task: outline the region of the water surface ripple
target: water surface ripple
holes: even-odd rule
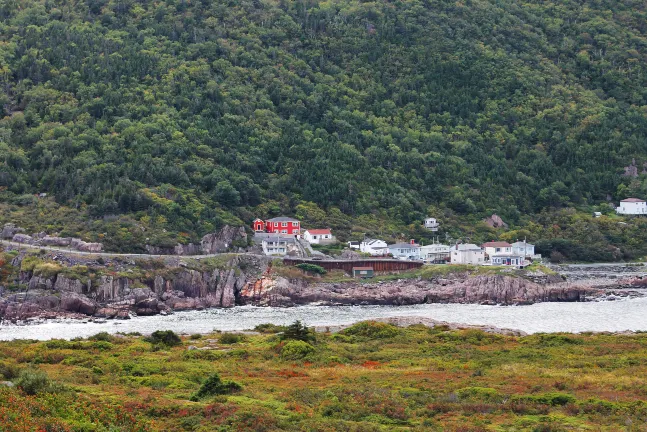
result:
[[[0,340],[25,339],[46,340],[56,338],[70,339],[76,337],[87,337],[102,331],[113,332],[139,332],[144,334],[169,329],[179,333],[206,333],[216,330],[227,331],[251,329],[260,323],[288,324],[298,319],[312,326],[321,326],[347,324],[371,318],[407,316],[421,316],[437,320],[463,324],[485,325],[522,330],[529,333],[544,332],[563,332],[647,330],[647,297],[614,301],[575,303],[542,303],[526,306],[496,306],[449,304],[430,304],[407,306],[305,306],[287,308],[259,307],[244,306],[227,309],[215,309],[179,312],[166,316],[138,317],[126,321],[112,320],[100,323],[69,320],[60,320],[28,325],[0,325]]]

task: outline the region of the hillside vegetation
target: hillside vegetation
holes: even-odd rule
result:
[[[257,328],[265,332],[284,331],[283,335],[259,335],[215,334],[179,339],[171,332],[158,331],[149,337],[97,335],[87,340],[16,341],[0,343],[0,378],[13,381],[17,387],[0,389],[0,423],[4,432],[33,430],[62,431],[258,431],[336,431],[377,432],[381,431],[490,432],[645,431],[647,419],[645,364],[647,338],[643,335],[589,335],[546,334],[518,337],[489,334],[476,330],[449,331],[446,327],[413,326],[405,329],[381,323],[362,322],[334,335],[314,335],[294,325],[287,329],[269,324]]]
[[[333,226],[343,237],[367,231],[394,237],[412,235],[427,213],[439,217],[451,235],[485,239],[496,235],[475,223],[495,211],[516,228],[535,223],[547,232],[562,207],[609,210],[605,200],[647,195],[643,164],[647,159],[647,21],[646,4],[640,0],[565,2],[496,0],[363,2],[344,0],[263,1],[1,0],[0,5],[0,119],[0,180],[3,221],[13,219],[35,228],[49,224],[95,239],[109,235],[112,249],[135,250],[147,242],[164,245],[193,240],[225,223],[249,223],[252,218],[294,213],[310,225]],[[603,230],[598,249],[628,242]],[[56,202],[38,203],[32,194],[47,192]],[[638,177],[622,176],[634,158]]]

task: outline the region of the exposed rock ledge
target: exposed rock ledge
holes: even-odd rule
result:
[[[511,305],[530,304],[538,302],[562,302],[585,301],[588,296],[596,297],[602,294],[599,290],[588,287],[560,283],[554,284],[539,284],[521,278],[499,275],[489,275],[473,277],[466,275],[457,275],[450,280],[438,278],[430,280],[416,279],[403,279],[385,282],[306,283],[302,280],[272,279],[267,278],[254,285],[249,285],[242,290],[239,297],[240,303],[257,305],[278,306],[288,306],[309,304],[332,305],[406,305],[428,303],[465,303]]]

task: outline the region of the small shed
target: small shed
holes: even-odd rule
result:
[[[374,277],[374,271],[373,267],[353,267],[352,270],[353,277],[368,278],[370,278]]]

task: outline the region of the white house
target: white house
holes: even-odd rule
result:
[[[389,250],[386,242],[382,240],[376,239],[368,239],[361,242],[359,246],[360,252],[368,253],[372,256],[384,256],[388,254]]]
[[[474,244],[458,244],[450,247],[450,260],[451,264],[477,264],[482,265],[485,261],[485,251],[480,247]]]
[[[303,238],[309,243],[312,244],[329,244],[335,242],[334,236],[332,234],[330,229],[309,229],[304,232]]]
[[[347,243],[349,248],[352,249],[360,249],[360,242],[358,241],[348,241]]]
[[[411,240],[410,243],[399,243],[393,244],[388,246],[388,251],[394,258],[401,259],[417,260],[420,259],[420,246],[413,241],[415,240]]]
[[[294,236],[268,233],[256,233],[253,238],[253,243],[261,245],[263,253],[270,256],[284,256],[290,254],[299,254],[300,249]]]
[[[438,230],[440,225],[435,218],[426,218],[424,222],[424,227],[429,230],[433,232],[439,231]]]
[[[450,248],[448,245],[438,244],[430,244],[432,245],[420,246],[420,258],[426,261],[435,262],[439,263],[448,261],[450,257]]]
[[[620,201],[620,205],[616,209],[617,214],[629,215],[647,215],[647,205],[646,201],[636,198],[628,198]]]
[[[490,262],[492,265],[513,266],[522,266],[524,263],[524,256],[520,254],[508,253],[499,253],[490,256]]]
[[[515,255],[519,255],[525,257],[533,257],[535,254],[535,245],[525,242],[516,242],[511,244],[512,248],[511,252]]]
[[[507,253],[512,253],[512,245],[507,242],[499,241],[488,242],[483,244],[482,247],[485,251],[486,255],[490,257],[496,254]]]

